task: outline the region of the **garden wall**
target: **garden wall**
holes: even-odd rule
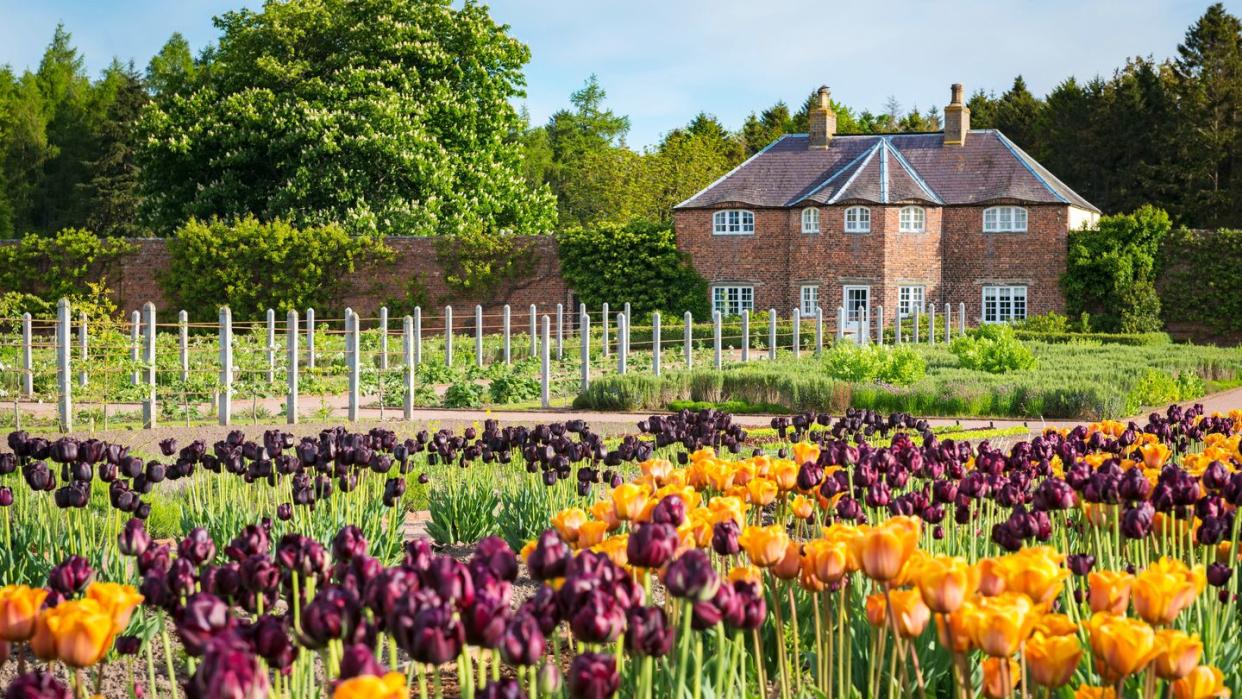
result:
[[[462,323],[470,322],[473,304],[484,303],[486,313],[498,312],[505,303],[511,304],[516,326],[531,303],[554,311],[555,303],[571,304],[568,286],[561,276],[555,240],[552,236],[531,236],[523,240],[533,253],[531,273],[525,278],[505,284],[488,299],[456,297],[444,279],[444,273],[437,261],[435,239],[424,237],[389,237],[384,241],[394,251],[394,262],[357,271],[349,293],[332,309],[315,309],[323,317],[336,317],[347,305],[367,318],[375,316],[380,305],[410,298],[423,305],[425,314],[431,312],[429,308],[451,303]],[[159,279],[170,267],[170,254],[165,239],[135,239],[136,251],[116,262],[107,281],[121,310],[128,311],[138,309],[147,301],[153,301],[162,312],[176,312],[162,290]],[[406,314],[411,309],[393,307],[393,314]],[[412,287],[411,283],[416,277],[419,282]]]

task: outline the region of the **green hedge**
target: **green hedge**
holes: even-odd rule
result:
[[[1166,332],[1128,333],[1076,332],[1067,332],[1061,333],[1015,330],[1015,336],[1021,340],[1060,344],[1078,342],[1097,342],[1103,344],[1112,344],[1132,346],[1155,346],[1171,344],[1172,340]]]
[[[1242,230],[1223,229],[1211,231],[1178,229],[1165,240],[1161,250],[1162,274],[1159,285],[1164,321],[1201,324],[1217,332],[1234,332],[1242,330],[1242,257]]]

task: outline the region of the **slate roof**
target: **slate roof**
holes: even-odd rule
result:
[[[944,146],[942,133],[834,136],[829,149],[807,149],[807,134],[785,135],[700,192],[674,208],[706,208],[734,202],[757,207],[792,207],[808,203],[831,204],[849,201],[863,201],[882,204],[915,201],[936,205],[971,205],[1006,199],[1035,203],[1058,203],[1099,211],[995,129],[971,130],[963,146]]]

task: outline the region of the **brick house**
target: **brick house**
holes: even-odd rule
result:
[[[970,323],[1005,321],[1065,308],[1058,281],[1066,266],[1067,231],[1096,222],[1100,212],[996,130],[971,130],[961,85],[953,85],[943,132],[875,135],[837,135],[827,87],[819,88],[819,104],[810,114],[810,134],[785,135],[700,192],[673,208],[678,244],[709,283],[713,307],[729,315],[745,309],[777,308],[782,315],[797,307],[810,316],[817,304],[834,323],[838,306],[846,306],[852,321],[881,304],[890,323],[895,309],[906,316],[926,306],[964,303]]]

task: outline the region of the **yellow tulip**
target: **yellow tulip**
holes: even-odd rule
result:
[[[1217,667],[1202,665],[1193,670],[1186,676],[1178,680],[1171,685],[1174,699],[1208,699],[1230,696],[1230,690],[1224,686],[1223,673]]]
[[[972,647],[972,639],[969,626],[971,611],[971,603],[967,602],[952,613],[934,615],[939,643],[953,652],[959,654],[968,652]]]
[[[898,589],[888,591],[894,623],[900,635],[905,638],[915,638],[921,635],[925,629],[930,619],[931,611],[924,601],[918,589]]]
[[[793,499],[791,506],[791,511],[796,518],[806,520],[814,513],[814,505],[811,500],[804,496],[800,495]]]
[[[760,507],[768,505],[775,500],[778,494],[778,487],[776,483],[765,478],[755,478],[746,485],[747,492],[751,503]]]
[[[47,627],[55,644],[56,657],[71,667],[82,668],[94,665],[101,660],[112,643],[114,622],[110,612],[92,598],[64,602],[44,613]]]
[[[1009,657],[1015,654],[1032,629],[1037,618],[1034,605],[1027,595],[1012,593],[1004,593],[993,597],[981,597],[970,608],[967,624],[974,644],[987,654],[996,657]]]
[[[1040,633],[1046,636],[1063,636],[1074,635],[1078,633],[1079,629],[1078,625],[1074,622],[1065,614],[1050,614],[1042,614],[1034,625],[1034,632]]]
[[[134,587],[115,583],[103,582],[94,582],[87,588],[86,597],[99,603],[110,615],[113,619],[114,624],[113,633],[122,633],[128,625],[134,610],[144,599],[143,595],[139,594]]]
[[[1162,650],[1153,662],[1153,667],[1158,677],[1165,680],[1177,680],[1186,676],[1199,664],[1203,649],[1203,644],[1197,635],[1189,635],[1181,631],[1170,629],[1163,629],[1157,632],[1157,638]]]
[[[390,672],[381,678],[371,675],[360,675],[341,682],[337,685],[332,695],[333,699],[405,699],[408,695],[403,674],[398,672]]]
[[[936,556],[924,559],[914,576],[916,583],[924,601],[933,612],[943,614],[955,611],[973,593],[977,583],[976,570],[962,557]]]
[[[982,664],[983,676],[983,694],[990,699],[999,699],[1011,697],[1014,690],[1021,682],[1021,670],[1018,663],[1008,658],[991,657],[984,660]]]
[[[642,473],[650,477],[656,482],[662,485],[674,469],[672,463],[667,460],[658,458],[654,458],[642,462],[638,465]]]
[[[754,564],[761,567],[770,567],[781,561],[786,555],[790,540],[782,525],[777,524],[764,527],[749,526],[745,528],[739,538],[739,542]]]
[[[813,463],[817,461],[820,455],[820,445],[813,443],[804,441],[792,445],[792,450],[794,458],[794,462],[800,466],[809,462]]]
[[[1093,612],[1105,612],[1117,615],[1123,615],[1128,607],[1132,588],[1134,581],[1134,576],[1124,571],[1114,571],[1102,570],[1090,572],[1088,576],[1088,602]]]
[[[729,571],[728,577],[729,583],[741,581],[761,585],[763,580],[763,574],[762,570],[754,566],[745,565],[743,566],[736,566]]]
[[[557,512],[551,519],[552,524],[563,540],[569,543],[577,542],[579,534],[579,529],[588,519],[587,513],[580,508],[572,507]]]
[[[691,453],[689,457],[692,462],[697,462],[709,459],[713,459],[715,456],[714,448],[708,446],[706,447],[702,447],[694,452]]]
[[[1111,687],[1103,687],[1083,685],[1075,689],[1074,699],[1116,699],[1115,690]]]
[[[576,543],[579,549],[585,549],[593,547],[604,541],[609,529],[608,524],[602,521],[592,520],[583,523],[579,526],[576,537]]]
[[[781,492],[788,492],[794,490],[797,485],[797,477],[800,469],[798,464],[796,464],[792,461],[781,459],[773,463],[772,470],[772,479]]]
[[[1005,591],[1006,583],[1006,564],[1004,560],[999,558],[986,558],[981,560],[976,564],[977,570],[978,588],[981,594],[987,596],[997,596]]]
[[[732,519],[739,527],[744,526],[748,505],[738,497],[724,496],[710,499],[707,504],[713,515],[712,520],[713,524]]]
[[[628,555],[627,551],[628,541],[628,533],[607,538],[591,549],[598,553],[602,553],[609,557],[617,566],[624,568],[628,567]]]
[[[1094,614],[1087,623],[1090,645],[1097,662],[1097,668],[1101,676],[1112,682],[1143,670],[1161,651],[1154,629],[1140,621],[1100,612]]]
[[[612,499],[617,517],[622,520],[630,520],[637,519],[643,511],[649,498],[647,492],[642,486],[631,483],[623,483],[612,491]]]
[[[615,506],[612,499],[598,501],[593,504],[590,509],[591,516],[595,519],[607,523],[609,531],[617,530],[621,525],[621,521],[617,516]]]
[[[1083,649],[1076,635],[1047,636],[1036,631],[1024,644],[1024,653],[1029,669],[1031,679],[1035,684],[1049,688],[1058,688],[1068,683],[1076,669],[1083,654]]]
[[[1149,624],[1164,625],[1172,623],[1181,611],[1190,605],[1203,590],[1206,582],[1203,565],[1190,568],[1180,561],[1165,557],[1138,574],[1132,586],[1132,595],[1135,611]]]
[[[880,582],[887,582],[898,576],[906,562],[917,548],[921,519],[905,516],[897,516],[887,520],[882,524],[865,530],[859,543],[860,555],[863,570],[868,577]]]
[[[36,620],[40,609],[48,594],[47,590],[40,588],[34,588],[24,585],[10,585],[0,588],[0,639],[9,642],[22,642],[30,639],[35,633]]]
[[[1069,577],[1070,571],[1063,566],[1064,555],[1056,552],[1049,547],[1038,547],[1024,550],[1009,557],[1003,569],[1006,579],[1005,590],[1013,592],[1018,592],[1028,596],[1038,605],[1048,603],[1060,594],[1065,579]]]

